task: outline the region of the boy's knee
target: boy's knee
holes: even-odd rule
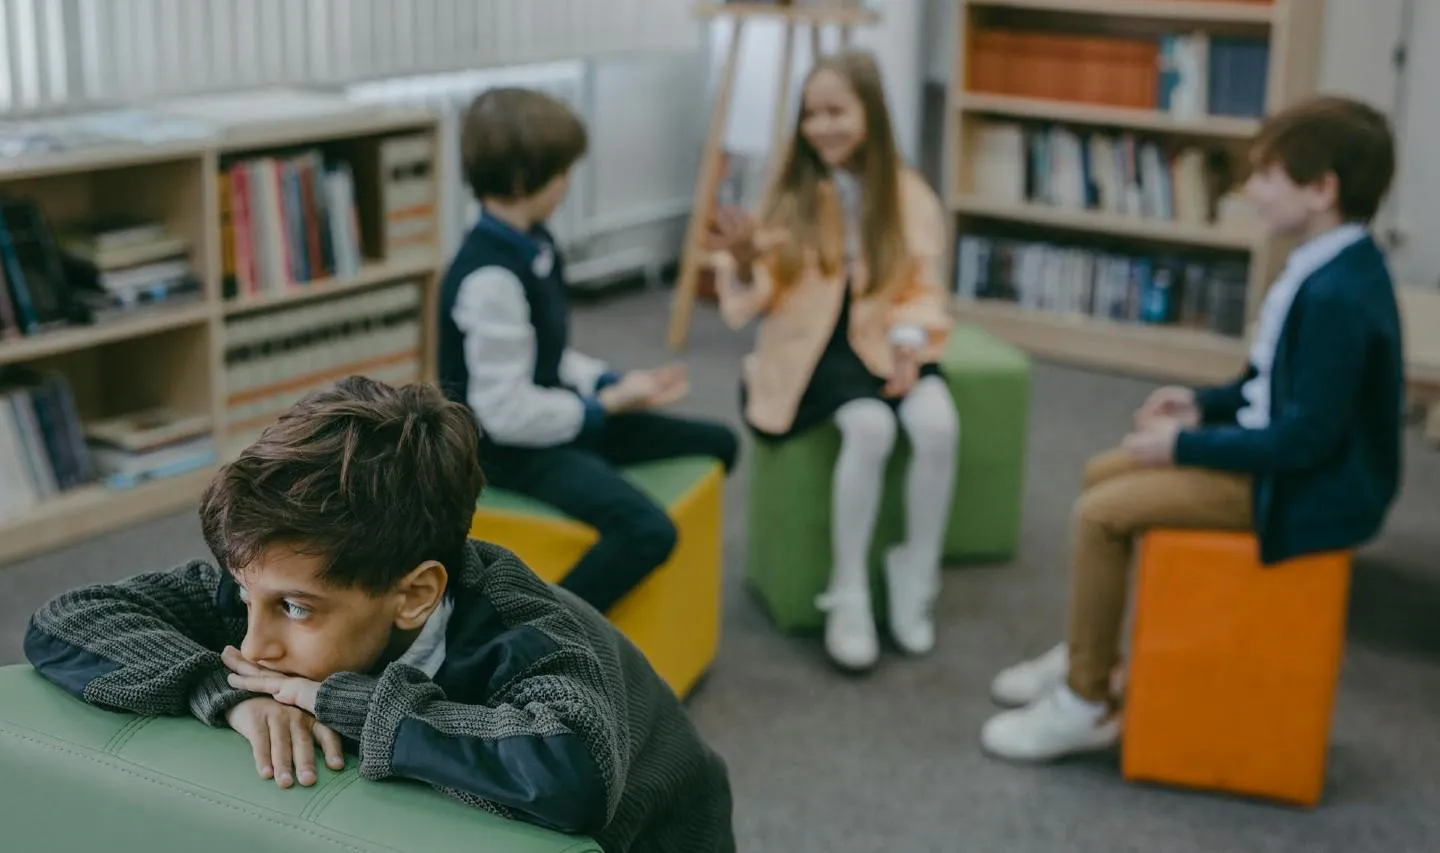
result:
[[[716,423],[711,425],[706,441],[708,446],[706,454],[718,460],[727,474],[732,471],[738,459],[739,451],[739,438],[737,433],[726,424]]]
[[[619,534],[624,541],[627,558],[637,567],[642,567],[647,572],[663,564],[672,554],[678,544],[678,532],[673,522],[663,510],[654,507],[632,519]]]

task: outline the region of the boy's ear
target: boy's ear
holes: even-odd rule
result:
[[[422,563],[405,576],[398,585],[396,591],[401,600],[395,618],[397,627],[403,630],[412,630],[421,627],[442,600],[448,584],[448,573],[441,563],[431,560]]]
[[[1334,171],[1328,171],[1323,174],[1311,184],[1310,188],[1315,195],[1320,209],[1325,210],[1332,208],[1339,208],[1340,203],[1339,196],[1340,187],[1338,177]]]

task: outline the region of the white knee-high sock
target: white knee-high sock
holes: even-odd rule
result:
[[[896,419],[889,407],[879,400],[861,399],[842,405],[834,417],[842,435],[841,449],[837,459],[832,490],[832,534],[833,566],[829,591],[833,596],[862,593],[868,590],[868,555],[883,491],[885,468],[893,448],[896,432]]]
[[[938,568],[951,506],[956,472],[959,419],[953,400],[943,379],[937,375],[921,378],[899,406],[899,419],[914,450],[907,474],[906,493],[907,532],[906,559],[916,566],[916,570]]]

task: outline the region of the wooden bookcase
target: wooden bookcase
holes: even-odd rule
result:
[[[1207,382],[1231,377],[1245,364],[1245,331],[1290,247],[1266,238],[1252,222],[1216,212],[1237,209],[1214,199],[1244,184],[1247,148],[1263,117],[1316,91],[1323,5],[1309,0],[957,0],[954,57],[945,126],[943,193],[955,226],[955,313],[1045,359],[1180,382]],[[1165,194],[1141,212],[1099,201],[1093,139],[1100,137],[1113,174],[1123,174],[1125,151],[1137,151],[1128,167],[1141,174],[1141,144],[1152,143]],[[1202,81],[1199,94],[1165,109],[1160,61],[1177,38],[1190,42],[1188,59]],[[1016,246],[1058,246],[1053,273],[1042,272],[1048,254],[1017,272]],[[1068,163],[1066,195],[1060,199],[1038,187],[1037,171]],[[1057,134],[1079,140],[1078,150],[1067,140],[1035,154],[1033,139]],[[1177,190],[1176,154],[1193,149],[1184,187]],[[1126,312],[1120,289],[1127,270],[1134,284]],[[1204,285],[1220,268],[1229,271],[1225,283]],[[1235,81],[1241,77],[1264,81],[1248,92]],[[1102,308],[1096,270],[1108,275]],[[1181,317],[1185,284],[1195,296]],[[1222,313],[1209,292],[1228,294]],[[1118,256],[1129,264],[1102,266],[1102,259]],[[1179,215],[1181,191],[1188,193],[1185,215]],[[1013,191],[1017,174],[1026,186]],[[1151,266],[1137,273],[1137,259]],[[976,289],[977,270],[987,271]]]
[[[0,518],[0,564],[185,507],[196,500],[220,462],[238,452],[289,401],[345,375],[361,373],[398,383],[434,377],[435,304],[440,276],[436,168],[418,169],[429,188],[431,225],[425,238],[423,203],[401,198],[423,222],[399,252],[386,224],[395,222],[396,185],[385,154],[396,149],[389,139],[440,151],[436,118],[426,110],[365,108],[235,127],[202,141],[114,146],[0,160],[0,197],[27,199],[40,209],[52,229],[99,216],[123,216],[160,222],[185,242],[190,274],[200,287],[190,299],[138,308],[125,316],[0,339],[0,383],[18,367],[64,378],[81,425],[162,406],[189,415],[208,416],[214,459],[190,471],[121,487],[99,475]],[[283,161],[311,150],[322,153],[321,181],[333,164],[348,164],[357,260],[338,275],[333,229],[321,255],[314,225],[299,226],[310,239],[310,273],[283,275],[271,288],[236,295],[233,235],[225,171],[234,162],[270,158]],[[308,222],[316,207],[284,210],[282,223]],[[249,383],[243,400],[234,387],[243,375]],[[0,485],[16,472],[0,471]]]

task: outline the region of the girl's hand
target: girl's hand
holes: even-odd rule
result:
[[[756,224],[754,218],[747,212],[737,207],[727,205],[718,208],[711,224],[707,246],[712,250],[724,250],[730,252],[741,268],[748,268],[759,257],[759,250],[756,244]]]
[[[882,390],[882,395],[888,398],[896,398],[905,397],[918,380],[919,364],[917,351],[908,348],[902,347],[895,350],[894,365],[890,378]]]

